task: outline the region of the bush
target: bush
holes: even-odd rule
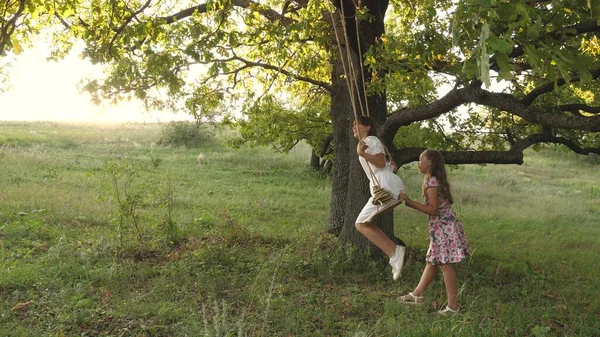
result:
[[[195,147],[204,144],[215,136],[215,131],[213,127],[209,125],[197,122],[185,121],[173,121],[164,125],[161,130],[160,138],[158,144],[164,145]]]

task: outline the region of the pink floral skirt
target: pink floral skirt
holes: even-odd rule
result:
[[[434,265],[453,263],[459,263],[471,254],[462,223],[457,218],[449,206],[440,208],[439,216],[429,218],[429,227],[430,245],[426,257],[426,261]]]

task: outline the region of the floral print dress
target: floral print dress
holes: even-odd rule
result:
[[[430,245],[426,257],[426,261],[434,265],[453,263],[459,263],[471,254],[465,234],[463,225],[457,218],[449,203],[440,196],[439,201],[439,210],[437,216],[429,216],[429,229]],[[425,182],[424,189],[424,195],[426,203],[428,203],[425,189],[432,187],[438,187],[439,183],[436,177],[431,177]]]

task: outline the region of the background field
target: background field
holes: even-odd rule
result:
[[[419,279],[428,242],[426,216],[401,205],[395,212],[396,235],[409,244],[409,258],[401,281],[394,283],[385,261],[371,261],[349,247],[341,247],[335,238],[323,231],[329,205],[330,179],[309,169],[309,149],[301,145],[285,156],[261,148],[233,150],[220,144],[230,133],[220,134],[196,148],[158,146],[161,124],[100,125],[0,122],[0,336],[458,336],[600,336],[600,158],[577,156],[554,146],[526,153],[525,165],[485,166],[465,165],[449,172],[457,211],[464,223],[474,255],[457,268],[463,314],[452,317],[436,317],[433,312],[444,304],[445,295],[440,273],[426,296],[426,304],[420,307],[404,306],[396,301],[397,296],[413,289]],[[399,171],[413,198],[418,196],[422,177],[412,163]],[[116,190],[109,180],[118,174],[123,174]],[[140,230],[135,229],[127,215],[134,216]],[[11,310],[16,304],[29,302],[24,308]]]

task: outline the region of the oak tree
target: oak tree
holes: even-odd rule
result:
[[[448,164],[489,163],[522,164],[524,149],[544,143],[562,144],[579,154],[600,154],[600,99],[597,95],[600,74],[598,0],[339,0],[327,1],[305,0],[210,0],[204,1],[116,0],[78,1],[74,11],[54,14],[64,28],[58,35],[85,40],[84,57],[105,67],[106,77],[88,80],[86,87],[96,100],[139,98],[150,107],[185,111],[202,119],[219,119],[238,124],[242,139],[257,144],[273,144],[284,150],[305,139],[320,154],[322,148],[332,148],[335,161],[328,229],[339,234],[341,239],[366,248],[370,245],[354,230],[354,220],[368,197],[367,180],[358,163],[350,127],[356,111],[369,114],[378,124],[379,134],[399,165],[417,160],[420,152],[429,146],[442,150]],[[392,216],[388,213],[376,222],[388,235],[393,236]],[[66,52],[65,44],[57,44],[57,52]],[[352,79],[357,85],[348,90]]]

